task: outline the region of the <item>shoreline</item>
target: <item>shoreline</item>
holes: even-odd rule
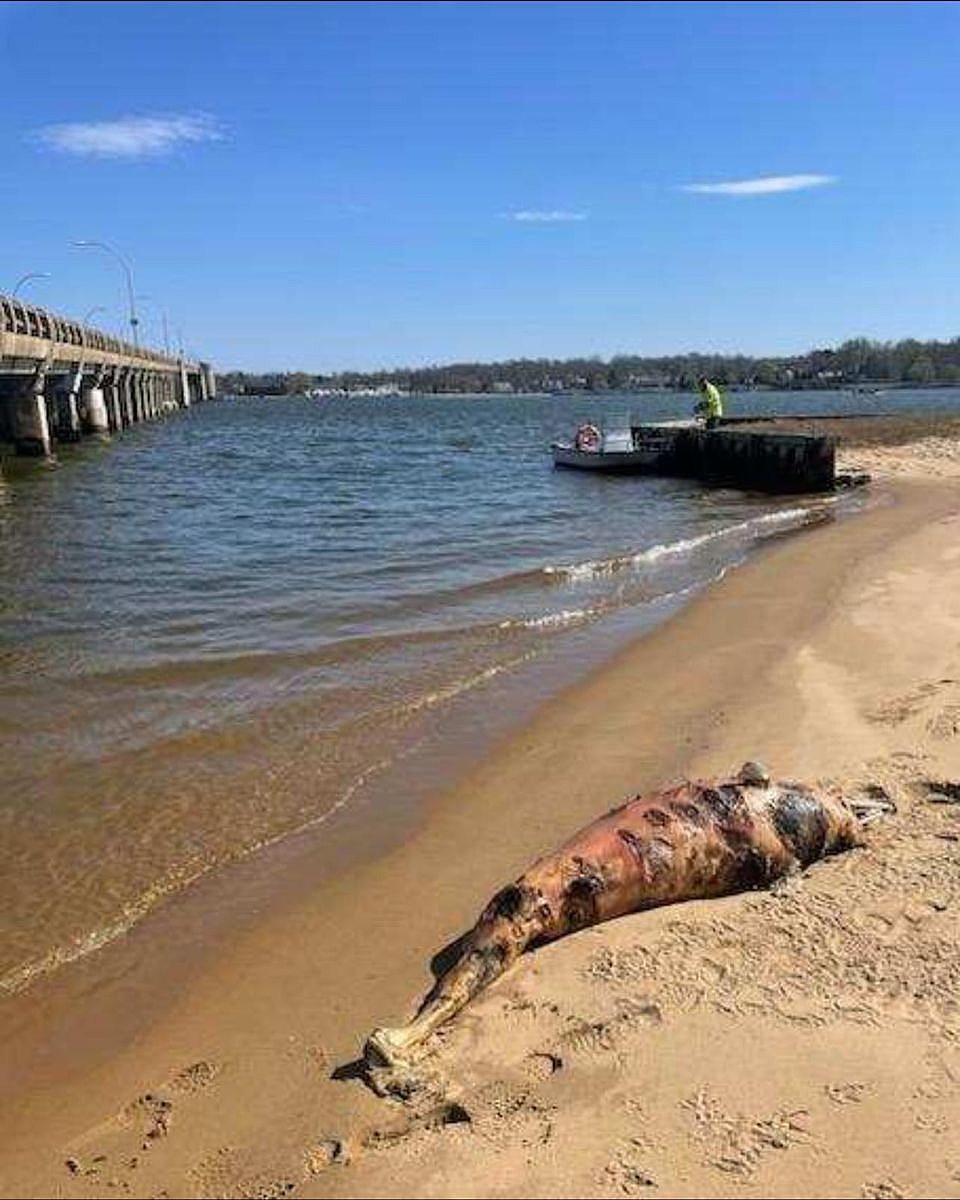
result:
[[[313,889],[402,847],[485,758],[527,726],[541,709],[607,669],[622,654],[672,620],[693,600],[707,598],[718,581],[782,541],[809,534],[826,524],[858,517],[864,504],[843,504],[844,496],[809,498],[806,519],[760,536],[714,576],[606,617],[602,625],[586,625],[515,670],[506,671],[488,688],[462,694],[430,733],[414,737],[406,749],[383,763],[375,763],[351,786],[348,797],[301,828],[287,832],[231,860],[216,863],[128,919],[122,914],[104,931],[91,931],[90,945],[70,954],[58,952],[51,967],[41,960],[20,971],[24,984],[0,989],[0,1045],[14,1041],[24,1013],[38,1001],[59,1018],[79,1002],[78,998],[118,973],[134,978],[135,1011],[110,1024],[111,1053],[118,1037],[133,1039],[167,1006],[151,1003],[160,983],[203,975],[206,961],[223,952],[242,926],[265,910],[275,914],[301,902]],[[10,1055],[15,1069],[0,1073],[0,1099],[20,1083],[17,1051]],[[744,521],[761,526],[779,516],[779,509]],[[83,1040],[95,1063],[100,1047],[89,1037]],[[402,791],[401,805],[391,798]]]
[[[195,926],[215,922],[229,938],[231,896],[262,886],[264,877],[277,876],[272,864],[311,856],[323,877],[344,871],[343,857],[352,865],[376,856],[388,845],[398,845],[422,819],[430,797],[444,792],[514,731],[531,719],[537,708],[610,663],[621,651],[656,628],[729,571],[740,566],[777,539],[811,531],[822,523],[854,517],[869,499],[841,491],[831,496],[792,497],[788,506],[746,515],[718,528],[666,546],[655,545],[603,561],[544,566],[541,574],[565,582],[589,573],[634,566],[661,557],[687,557],[709,545],[727,545],[742,537],[752,539],[733,546],[729,560],[670,590],[610,608],[576,609],[538,618],[512,620],[509,625],[569,625],[560,637],[530,648],[411,705],[416,714],[403,734],[381,759],[373,758],[331,798],[332,803],[297,827],[274,833],[221,859],[202,861],[188,873],[170,872],[98,925],[0,973],[0,1004],[47,980],[56,989],[62,976],[138,932],[148,940],[151,922],[170,904],[189,908],[159,918],[166,935],[195,938]],[[374,851],[360,847],[353,831],[358,821],[357,804],[386,828]],[[93,962],[87,972],[95,980],[97,968]]]
[[[382,1119],[381,1105],[356,1084],[332,1082],[330,1071],[352,1058],[369,1026],[398,1017],[427,986],[429,957],[473,920],[485,898],[543,848],[623,796],[710,760],[755,696],[731,694],[730,680],[748,664],[759,691],[768,685],[786,646],[797,646],[827,619],[840,587],[858,567],[958,507],[945,488],[919,483],[898,486],[897,502],[766,548],[585,680],[560,694],[499,744],[490,759],[431,802],[422,820],[401,843],[351,873],[322,884],[233,941],[201,975],[173,981],[187,990],[181,998],[166,995],[130,1045],[110,1054],[114,1014],[128,964],[86,997],[85,1013],[60,1020],[65,1042],[99,1028],[103,1060],[72,1075],[66,1062],[43,1065],[38,1049],[51,1043],[42,1001],[16,1031],[21,1059],[33,1061],[34,1078],[5,1109],[1,1149],[6,1187],[58,1188],[64,1194],[89,1195],[108,1167],[72,1182],[62,1158],[108,1136],[113,1115],[139,1094],[177,1079],[184,1069],[207,1063],[211,1087],[196,1090],[196,1106],[216,1095],[216,1116],[197,1114],[175,1125],[142,1165],[123,1176],[128,1194],[151,1194],[163,1186],[178,1194],[225,1194],[255,1169],[290,1173],[321,1134]],[[213,1133],[251,1157],[247,1165],[231,1165],[221,1191],[204,1190],[196,1175]],[[321,1189],[348,1185],[345,1173],[297,1179],[297,1194],[329,1194]],[[568,756],[571,743],[582,747],[590,768]],[[637,678],[653,681],[638,698]],[[778,772],[799,768],[776,761]]]
[[[447,498],[429,517],[417,470],[392,448],[409,418],[383,414],[377,438],[350,431],[357,457],[335,453],[326,434],[341,426],[339,412],[321,416],[300,403],[269,419],[249,408],[201,411],[112,446],[82,445],[54,476],[31,467],[32,479],[11,484],[6,564],[10,585],[3,684],[9,825],[0,890],[7,918],[0,935],[0,993],[118,936],[201,875],[303,827],[340,805],[422,734],[432,737],[465,691],[500,696],[494,674],[526,673],[564,641],[583,642],[581,627],[628,627],[620,613],[711,574],[753,537],[739,519],[781,504],[781,500],[702,491],[678,481],[606,480],[554,472],[541,449],[547,405],[520,419],[507,454],[490,441],[502,405],[471,417],[459,407],[437,420],[416,455],[445,463],[428,487]],[[218,502],[249,437],[292,421],[311,431],[290,462],[294,485],[264,466],[264,500],[251,508],[231,489],[229,505]],[[76,529],[78,569],[90,573],[86,587],[71,587],[70,566],[51,550],[76,488],[87,486],[92,498]],[[141,477],[170,490],[162,531],[135,506],[121,519]],[[348,477],[359,461],[363,480],[377,463],[391,480],[358,502]],[[133,566],[146,545],[156,554],[156,578],[148,585]],[[318,483],[314,436],[334,482]],[[102,537],[94,515],[102,507],[119,518]],[[526,499],[520,510],[508,501],[519,474]],[[203,484],[194,506],[190,477],[199,471]]]

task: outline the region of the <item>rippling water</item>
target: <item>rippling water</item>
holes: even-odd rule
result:
[[[426,713],[434,723],[457,697],[546,654],[572,632],[689,592],[718,574],[759,539],[822,516],[825,506],[701,489],[685,482],[553,471],[545,449],[579,419],[682,414],[690,400],[498,397],[314,402],[305,399],[239,400],[203,407],[127,433],[110,444],[66,448],[57,467],[6,460],[0,482],[0,737],[3,789],[0,805],[0,985],[10,988],[115,936],[166,894],[214,866],[329,815],[420,735]],[[816,408],[863,406],[863,401],[817,396]]]

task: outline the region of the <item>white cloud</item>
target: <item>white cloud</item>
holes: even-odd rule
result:
[[[181,145],[222,140],[224,132],[217,120],[208,114],[172,114],[164,115],[128,117],[96,122],[75,122],[50,125],[37,130],[34,136],[40,143],[53,150],[71,155],[96,158],[135,159],[161,156],[170,153]]]
[[[568,210],[520,210],[506,214],[512,221],[532,223],[552,223],[582,221],[588,217],[586,213]]]
[[[743,196],[769,195],[797,191],[821,186],[837,182],[834,176],[819,174],[796,174],[794,175],[765,176],[741,180],[712,183],[694,183],[680,186],[680,190],[699,194]]]

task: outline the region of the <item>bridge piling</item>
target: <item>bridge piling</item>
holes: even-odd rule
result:
[[[215,371],[210,363],[201,361],[199,364],[199,371],[203,389],[204,399],[208,400],[215,398],[217,391],[217,384]]]
[[[103,438],[108,437],[110,430],[110,425],[105,396],[102,385],[102,375],[96,374],[91,377],[90,384],[84,388],[82,393],[84,413],[83,423],[86,431],[96,436]]]
[[[129,405],[131,417],[131,424],[134,425],[141,423],[142,419],[141,401],[139,389],[139,376],[138,372],[131,370],[128,377],[128,385]]]
[[[49,362],[41,361],[36,364],[34,373],[15,395],[13,411],[13,438],[17,454],[41,457],[52,457],[52,445],[45,393],[46,378],[49,366]]]
[[[139,417],[140,423],[145,423],[150,419],[149,406],[149,400],[146,382],[146,374],[142,371],[138,371],[135,376],[136,380],[136,390],[138,401]]]
[[[181,359],[179,368],[180,380],[181,402],[182,407],[187,410],[191,405],[190,384],[185,364]]]
[[[52,423],[56,439],[62,442],[75,442],[81,439],[81,426],[78,406],[79,372],[73,369],[69,374],[57,378],[50,388],[53,414]]]
[[[123,419],[120,407],[120,400],[116,377],[116,373],[107,371],[102,378],[101,383],[109,430],[115,434],[123,430]]]
[[[121,368],[117,370],[116,384],[123,426],[127,428],[133,423],[132,408],[132,402],[130,390],[129,372]]]
[[[132,426],[136,424],[138,420],[137,413],[135,407],[135,400],[133,371],[129,370],[124,373],[124,383],[126,403],[127,425]]]
[[[139,423],[144,423],[148,419],[146,393],[144,378],[144,373],[141,371],[135,371],[133,376],[134,384],[134,391],[136,407],[136,418]]]

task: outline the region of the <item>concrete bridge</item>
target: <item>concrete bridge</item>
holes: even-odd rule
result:
[[[217,384],[210,365],[164,354],[129,343],[103,332],[0,294],[0,440],[13,443],[17,453],[50,457],[56,442],[75,442],[85,434],[103,437],[214,396]]]

